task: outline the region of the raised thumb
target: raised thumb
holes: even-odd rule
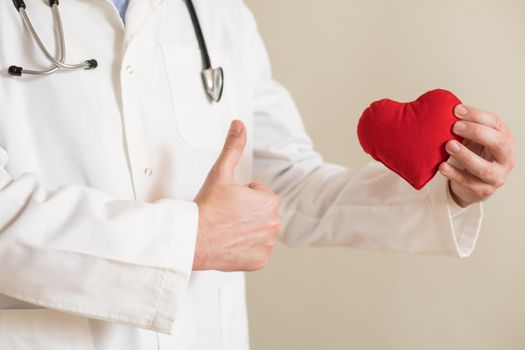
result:
[[[241,157],[246,143],[247,138],[246,129],[243,122],[239,120],[233,120],[232,122],[222,150],[210,173],[213,177],[214,180],[233,182],[234,180],[234,174],[235,168]]]

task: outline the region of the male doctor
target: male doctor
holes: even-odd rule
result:
[[[213,64],[225,70],[225,87],[220,103],[210,103],[202,86],[200,51],[184,0],[132,0],[126,10],[126,4],[109,0],[67,1],[60,3],[69,60],[98,59],[99,68],[87,71],[65,71],[42,77],[9,77],[6,68],[12,64],[44,68],[49,65],[33,42],[10,1],[0,3],[0,349],[152,350],[157,349],[245,350],[249,349],[243,272],[262,268],[267,262],[277,231],[293,246],[338,245],[412,253],[433,253],[464,257],[471,254],[480,229],[482,210],[480,202],[502,186],[514,163],[512,134],[496,115],[460,104],[454,111],[460,120],[453,129],[470,143],[449,142],[446,148],[458,166],[442,163],[439,175],[419,192],[384,167],[374,162],[356,171],[325,163],[315,151],[288,92],[272,79],[269,61],[252,16],[241,0],[194,0]],[[28,14],[45,44],[56,50],[51,11],[45,1],[26,1]]]

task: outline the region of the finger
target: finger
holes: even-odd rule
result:
[[[482,181],[476,177],[466,171],[460,169],[446,162],[440,164],[439,169],[440,173],[452,182],[458,185],[465,191],[469,201],[476,201],[480,199],[484,199],[492,195],[495,189],[494,187]]]
[[[493,113],[481,110],[471,106],[460,104],[455,107],[454,112],[457,118],[467,121],[471,121],[488,126],[497,130],[504,130],[505,126],[499,117]]]
[[[489,162],[474,153],[466,147],[455,140],[447,142],[446,151],[457,161],[459,166],[463,167],[471,174],[485,182],[495,186],[500,186],[501,179],[505,177],[500,176],[500,170],[496,163]]]
[[[214,180],[218,180],[230,182],[234,182],[234,176],[235,168],[241,158],[247,139],[246,130],[242,121],[238,120],[234,120],[231,125],[222,150],[216,162],[210,172],[213,176]]]
[[[488,126],[474,122],[466,121],[457,121],[453,127],[453,131],[455,134],[467,139],[475,142],[483,146],[487,147],[490,152],[499,163],[506,164],[510,149],[510,143],[504,133]]]

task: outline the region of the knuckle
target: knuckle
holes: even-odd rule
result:
[[[481,178],[486,179],[491,179],[494,175],[494,169],[490,166],[486,166],[481,169],[479,174]]]
[[[223,150],[234,150],[238,148],[235,142],[235,140],[229,139],[224,143]]]
[[[276,244],[275,236],[273,234],[266,243],[263,248],[264,250],[264,257],[269,258],[275,248]]]
[[[460,186],[465,187],[467,187],[469,183],[469,182],[466,176],[459,176],[458,178],[458,182]]]
[[[482,187],[478,192],[479,194],[482,198],[486,198],[490,196],[494,193],[495,190],[494,187],[490,186],[484,186],[486,187]]]
[[[279,220],[276,220],[270,224],[270,228],[271,232],[273,235],[280,231],[281,225]]]
[[[264,236],[267,236],[267,241],[270,242],[275,241],[275,237],[278,230],[277,229],[278,226],[275,224],[270,224],[270,226],[269,227],[265,229],[266,235]]]
[[[492,115],[494,127],[499,130],[503,128],[504,127],[504,123],[503,122],[499,116],[495,114]]]
[[[504,135],[500,134],[497,138],[496,143],[496,147],[502,150],[509,148],[509,140]]]
[[[234,150],[241,149],[242,147],[242,145],[238,136],[235,136],[229,135],[226,139],[223,146],[223,150],[229,151]]]
[[[280,230],[280,224],[278,223],[274,223],[272,222],[263,228],[264,232],[265,232],[264,236],[265,244],[275,244],[276,239],[278,234]]]
[[[504,178],[499,178],[495,180],[494,184],[496,188],[500,188],[504,186],[506,182],[506,179]]]
[[[467,164],[471,164],[473,161],[473,155],[470,151],[463,147],[462,147],[458,153],[458,156],[463,162]]]
[[[469,124],[470,134],[473,138],[478,140],[482,138],[483,136],[483,132],[481,128],[477,125],[473,124],[471,125],[470,126]]]
[[[516,160],[514,156],[513,155],[510,159],[509,166],[510,166],[510,170],[514,169],[516,166]]]

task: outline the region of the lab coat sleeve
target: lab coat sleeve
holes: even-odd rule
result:
[[[340,245],[397,252],[439,254],[465,257],[471,254],[480,230],[482,211],[481,202],[459,212],[449,194],[447,181],[439,173],[422,191],[416,191],[397,175],[379,163],[373,161],[361,168],[353,170],[340,166],[326,163],[313,147],[290,95],[282,86],[273,80],[268,57],[260,36],[255,28],[251,58],[254,75],[254,177],[267,183],[279,196],[281,201],[282,239],[292,246],[325,245]],[[348,130],[349,137],[356,134]]]
[[[174,200],[161,200],[155,203],[142,203],[126,200],[116,200],[108,195],[88,187],[72,185],[49,191],[41,187],[37,175],[26,173],[14,180],[5,169],[7,154],[0,147],[0,293],[46,308],[51,308],[88,317],[169,333],[176,311],[192,270],[198,211],[194,203]]]

